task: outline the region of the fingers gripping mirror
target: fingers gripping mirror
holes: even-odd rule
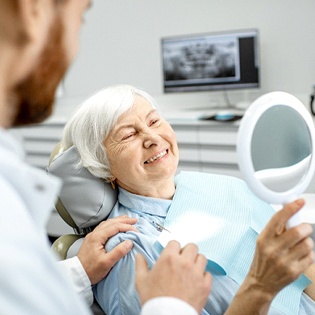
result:
[[[304,105],[296,98],[290,94],[283,92],[272,92],[262,96],[252,103],[243,117],[238,131],[237,142],[237,152],[239,168],[245,180],[253,192],[262,199],[272,204],[282,205],[291,202],[300,196],[305,190],[313,178],[315,166],[314,155],[314,124],[311,116]],[[288,223],[288,227],[295,226],[301,222],[301,217],[297,213]]]

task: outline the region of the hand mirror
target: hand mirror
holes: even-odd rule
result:
[[[297,199],[305,190],[313,178],[315,164],[313,151],[315,147],[314,136],[314,124],[311,116],[303,104],[296,97],[284,92],[271,92],[260,97],[252,103],[241,120],[237,138],[237,152],[239,168],[245,180],[253,192],[259,197],[269,203],[277,205],[283,205]],[[300,211],[288,221],[288,227],[292,227],[301,223]]]

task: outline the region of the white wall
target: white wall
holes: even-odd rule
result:
[[[160,48],[160,38],[163,36],[200,33],[215,31],[249,28],[258,28],[260,32],[261,66],[261,88],[254,90],[229,92],[231,102],[250,101],[260,94],[274,90],[281,90],[289,92],[300,98],[304,103],[308,103],[308,96],[315,81],[315,0],[222,0],[218,1],[210,0],[95,0],[92,8],[86,15],[86,21],[81,34],[81,50],[65,81],[64,96],[58,101],[57,112],[68,113],[83,99],[96,90],[108,85],[118,83],[128,83],[143,88],[157,98],[161,105],[170,108],[195,107],[224,103],[222,92],[207,92],[163,95]]]

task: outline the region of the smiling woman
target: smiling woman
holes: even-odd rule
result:
[[[94,176],[105,179],[108,183],[115,181],[126,188],[128,187],[140,195],[146,187],[151,186],[152,181],[157,184],[160,176],[167,177],[174,187],[173,178],[178,162],[178,149],[174,133],[168,122],[160,116],[156,108],[156,101],[145,92],[127,85],[116,85],[104,89],[98,92],[81,104],[65,127],[63,135],[62,145],[64,150],[74,145],[78,150],[81,158],[79,165],[86,167]],[[138,186],[135,184],[141,179],[137,174],[145,177]],[[129,180],[125,174],[129,174],[134,177]]]
[[[270,306],[272,301],[281,290],[299,277],[311,263],[313,256],[310,240],[311,228],[307,225],[297,227],[294,232],[287,233],[281,228],[293,213],[297,212],[304,202],[297,202],[288,205],[273,218],[273,209],[250,192],[241,180],[217,175],[194,173],[180,174],[175,178],[179,156],[175,134],[168,122],[159,113],[155,101],[146,93],[128,85],[118,85],[103,89],[85,101],[77,110],[65,128],[62,141],[64,151],[74,145],[79,154],[79,165],[86,167],[92,174],[109,182],[115,182],[118,187],[118,199],[108,218],[124,215],[138,219],[136,226],[138,232],[119,233],[107,242],[105,248],[108,253],[124,240],[132,240],[134,245],[130,253],[116,263],[107,276],[94,287],[94,295],[107,314],[123,315],[135,315],[140,313],[141,304],[135,286],[135,267],[136,255],[141,252],[150,266],[154,265],[160,254],[159,248],[154,246],[163,228],[167,216],[176,206],[183,213],[192,214],[192,203],[195,210],[220,214],[222,226],[231,231],[238,256],[239,265],[249,267],[243,275],[243,285],[233,271],[224,275],[213,275],[212,292],[201,314],[238,314],[240,309],[244,310],[243,314],[253,314],[258,309],[271,311],[267,313],[275,315],[286,313],[288,306],[280,303]],[[309,290],[309,296],[301,291],[309,284],[305,282],[294,291],[293,314],[310,314],[315,306],[313,293]],[[251,219],[262,208],[270,209],[266,220],[252,224]],[[252,235],[257,228],[263,230],[260,236],[255,235],[243,242],[248,235]],[[258,239],[255,255],[243,254],[245,249],[250,251],[254,249]],[[206,240],[215,245],[221,243],[213,237]],[[250,258],[254,255],[254,262],[251,266]],[[263,229],[269,218],[271,222]],[[231,223],[231,213],[235,214]],[[243,227],[241,233],[237,226]],[[190,220],[197,220],[197,215]],[[234,236],[241,234],[239,239]],[[274,255],[275,249],[279,255]],[[218,195],[222,197],[218,202]]]
[[[119,186],[135,194],[159,198],[168,199],[172,197],[175,191],[174,182],[174,176],[178,162],[178,149],[174,132],[168,122],[162,118],[159,114],[146,99],[136,95],[132,109],[120,116],[117,122],[105,140],[105,145],[112,175],[111,181],[115,180]]]

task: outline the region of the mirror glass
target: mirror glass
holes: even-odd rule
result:
[[[303,104],[296,97],[284,92],[273,92],[264,95],[257,99],[247,110],[240,124],[238,133],[237,146],[238,163],[243,176],[249,186],[256,195],[269,203],[281,205],[292,201],[300,196],[306,189],[313,177],[314,171],[314,126],[312,118]]]
[[[284,192],[297,185],[303,179],[309,168],[311,157],[312,146],[310,134],[306,123],[301,115],[291,107],[283,105],[276,105],[267,109],[259,118],[254,128],[251,143],[251,153],[253,166],[256,178],[261,181],[267,188],[276,192]]]

